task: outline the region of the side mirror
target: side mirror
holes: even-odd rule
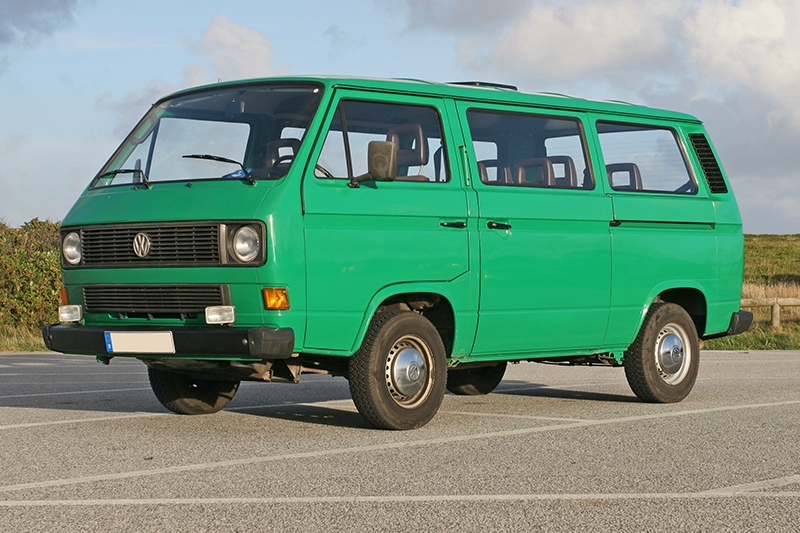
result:
[[[360,182],[369,181],[395,181],[397,172],[397,144],[387,141],[371,141],[368,145],[368,173],[359,176],[353,177],[347,185],[352,188],[358,188]]]

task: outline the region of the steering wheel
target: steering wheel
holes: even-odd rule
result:
[[[315,170],[317,170],[321,173],[327,178],[331,179],[335,179],[335,176],[329,171],[319,164],[315,164]]]
[[[294,159],[295,155],[282,155],[284,156],[279,156],[275,162],[273,163],[272,167],[275,168],[282,164],[287,164],[291,163]]]

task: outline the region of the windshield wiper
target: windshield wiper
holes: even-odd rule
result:
[[[114,170],[105,172],[99,175],[98,178],[99,179],[110,176],[114,176],[118,174],[123,174],[130,173],[134,174],[134,178],[137,178],[145,185],[147,189],[151,189],[151,185],[147,176],[141,169],[137,168],[132,169],[126,168],[122,168]]]
[[[255,185],[255,180],[241,162],[220,156],[208,154],[190,154],[181,156],[184,158],[208,160],[232,164],[239,166],[244,173],[244,177],[248,180],[251,185]]]

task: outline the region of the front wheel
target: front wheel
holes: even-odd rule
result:
[[[445,349],[437,330],[427,319],[416,313],[408,311],[392,311],[378,314],[373,318],[361,347],[351,358],[349,364],[349,381],[352,398],[360,414],[371,424],[379,428],[405,430],[420,427],[430,421],[436,413],[443,400],[447,377]]]
[[[225,407],[233,398],[239,386],[240,381],[199,380],[188,375],[148,368],[148,375],[153,392],[162,405],[174,413],[191,415],[215,413]]]
[[[658,302],[651,306],[636,340],[625,353],[623,361],[626,377],[631,388],[638,398],[646,402],[665,403],[679,402],[687,396],[693,387],[699,370],[699,345],[697,332],[694,323],[688,313],[677,304]]]

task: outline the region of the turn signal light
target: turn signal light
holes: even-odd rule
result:
[[[290,306],[288,296],[288,292],[286,288],[264,288],[262,291],[265,309],[270,310],[289,310]]]
[[[68,299],[67,290],[64,286],[60,290],[60,294],[61,304],[64,306],[69,305]]]

